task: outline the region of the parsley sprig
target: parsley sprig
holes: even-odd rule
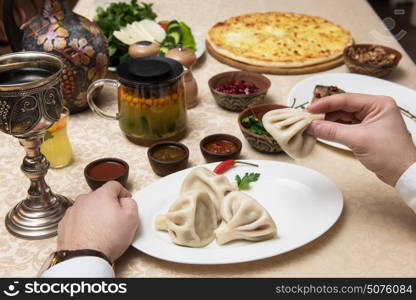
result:
[[[272,136],[266,131],[266,130],[264,127],[262,122],[253,115],[250,115],[250,116],[243,118],[241,121],[248,130],[256,134],[260,135],[264,135],[270,137]]]
[[[235,177],[239,190],[244,190],[248,189],[251,182],[255,182],[259,179],[260,175],[259,173],[245,173],[245,174],[241,179],[240,175],[236,175]]]

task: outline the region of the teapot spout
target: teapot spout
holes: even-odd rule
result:
[[[23,49],[22,44],[23,36],[23,32],[16,23],[14,16],[14,0],[4,0],[3,5],[3,18],[5,29],[6,35],[9,43],[11,47],[14,52],[20,51]]]

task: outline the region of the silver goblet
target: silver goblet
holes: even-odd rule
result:
[[[10,233],[17,236],[30,239],[39,239],[56,235],[58,224],[67,209],[73,202],[67,198],[53,193],[44,178],[49,168],[49,163],[40,150],[44,135],[47,129],[59,120],[62,109],[61,78],[63,63],[58,57],[46,53],[36,52],[20,52],[0,56],[0,131],[18,138],[20,143],[26,151],[26,155],[21,166],[21,170],[31,181],[26,198],[9,211],[5,220],[6,227]]]

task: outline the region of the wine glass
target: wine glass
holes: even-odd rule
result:
[[[26,155],[21,166],[21,170],[30,180],[30,185],[26,198],[9,211],[5,220],[6,227],[10,233],[19,237],[30,239],[39,239],[56,235],[58,224],[68,207],[72,204],[71,200],[63,196],[53,193],[44,178],[49,168],[49,162],[39,150],[46,130],[54,124],[60,117],[62,109],[61,76],[63,65],[62,61],[56,56],[46,53],[28,51],[8,54],[0,56],[0,131],[13,136],[17,138],[26,151]]]

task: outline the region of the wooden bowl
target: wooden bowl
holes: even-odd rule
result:
[[[271,85],[270,79],[256,72],[242,71],[231,71],[229,72],[220,73],[210,78],[208,82],[209,87],[214,98],[218,105],[223,108],[231,111],[240,112],[249,106],[258,104],[264,101],[267,92]],[[260,88],[258,92],[246,95],[244,94],[229,94],[220,92],[216,90],[219,86],[241,80],[243,80]]]
[[[356,73],[378,77],[385,77],[389,75],[399,62],[402,56],[400,52],[392,48],[387,47],[379,45],[371,44],[355,44],[349,46],[345,48],[343,54],[345,63],[351,72]],[[375,48],[380,48],[385,51],[385,56],[391,55],[395,56],[393,60],[386,64],[377,64],[370,62],[361,62],[353,57],[358,51],[364,53],[371,51],[374,51]]]
[[[239,156],[242,148],[242,144],[240,140],[236,137],[228,134],[214,134],[206,137],[201,140],[200,145],[200,149],[206,161],[209,162],[222,161],[232,159],[237,159]],[[205,147],[210,142],[218,141],[220,140],[225,140],[230,142],[234,144],[238,148],[234,151],[229,153],[216,153],[208,151]]]
[[[250,107],[241,112],[238,117],[238,123],[241,131],[248,142],[253,148],[261,152],[268,153],[278,153],[283,151],[279,145],[272,137],[256,134],[247,129],[241,120],[244,118],[254,114],[257,118],[261,120],[264,115],[269,111],[277,109],[287,108],[289,107],[281,105],[275,104],[263,104]]]
[[[87,183],[92,190],[96,190],[107,182],[112,180],[117,181],[125,187],[126,187],[128,177],[129,173],[129,165],[123,160],[116,158],[104,158],[95,160],[88,164],[84,169],[84,175]],[[115,165],[121,165],[125,170],[116,176],[105,176],[104,171],[99,178],[95,177],[91,174],[91,170],[98,165],[104,163],[112,163]],[[106,166],[111,167],[111,164]]]
[[[189,149],[183,144],[178,142],[169,141],[165,142],[161,142],[153,145],[148,149],[147,153],[150,164],[153,170],[157,175],[161,176],[165,176],[183,169],[187,168],[189,157]],[[170,161],[165,161],[157,159],[153,155],[154,151],[160,148],[166,146],[174,146],[183,149],[185,153],[182,157],[176,160]]]

